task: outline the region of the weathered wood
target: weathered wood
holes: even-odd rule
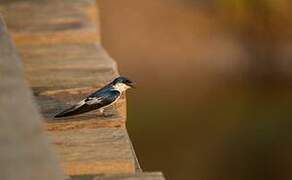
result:
[[[74,103],[78,102],[88,94],[107,83],[113,78],[118,75],[115,61],[111,59],[98,42],[99,32],[97,24],[97,8],[94,0],[76,0],[72,1],[64,0],[41,0],[40,2],[32,1],[23,1],[18,0],[0,4],[0,10],[4,15],[12,32],[12,34],[18,48],[24,64],[25,75],[33,89],[46,120],[52,120],[53,115]],[[125,106],[118,106],[119,108],[108,113],[114,116],[108,118],[109,126],[112,126],[112,120],[119,120],[118,124],[123,124],[125,113]],[[71,118],[68,120],[91,120],[86,123],[104,126],[106,125],[105,120],[102,123],[91,121],[96,118],[96,113],[89,113],[76,118]],[[86,42],[82,42],[84,33],[93,35]],[[42,40],[33,38],[33,36],[37,34],[41,36]],[[69,38],[70,40],[62,39],[56,41],[60,36]],[[72,41],[70,35],[82,41]],[[59,129],[59,124],[54,128],[51,122],[49,128]],[[78,26],[72,26],[72,22],[80,25]],[[28,41],[19,40],[20,36]],[[106,119],[99,116],[97,119]],[[125,104],[120,102],[117,104]]]
[[[89,94],[110,81],[113,77],[117,76],[116,63],[110,59],[103,49],[95,44],[78,45],[74,44],[59,45],[53,45],[24,46],[18,46],[23,57],[25,66],[25,73],[34,91],[44,116],[48,121],[53,120],[53,117],[56,113],[81,100]],[[109,114],[114,114],[111,117],[105,118],[94,112],[63,119],[62,125],[66,119],[70,121],[81,120],[85,123],[101,124],[99,120],[108,120],[110,126],[113,119],[117,120],[122,125],[125,118],[124,97],[116,105],[117,109],[113,109]],[[54,121],[56,126],[60,126],[56,122]],[[53,126],[55,124],[50,123],[49,126]],[[92,121],[93,119],[98,120],[98,122]],[[104,121],[102,125],[106,125]],[[91,120],[86,122],[84,120]]]
[[[133,173],[135,168],[134,160],[131,151],[127,137],[127,131],[123,128],[98,128],[96,129],[78,129],[62,131],[49,131],[50,136],[54,141],[57,146],[57,150],[60,157],[61,161],[66,163],[62,164],[67,173],[71,175],[80,174],[92,174],[92,172],[97,172],[110,174],[117,173]]]
[[[32,0],[23,1],[19,0],[5,1],[5,3],[0,2],[0,12],[2,12],[7,20],[21,57],[24,64],[25,76],[28,80],[33,90],[42,113],[46,121],[45,127],[58,153],[61,164],[66,174],[70,175],[87,174],[114,173],[134,173],[137,167],[134,153],[132,151],[132,147],[125,128],[126,112],[126,105],[125,98],[120,99],[114,107],[109,109],[107,113],[112,115],[107,117],[103,117],[95,111],[77,116],[55,120],[52,116],[74,103],[78,102],[89,93],[109,82],[113,78],[118,75],[116,64],[108,55],[100,45],[99,30],[97,25],[98,21],[96,14],[97,8],[94,0],[42,0],[38,1]]]
[[[14,47],[11,41],[1,18],[0,16],[0,87],[1,91],[0,92],[0,179],[10,180],[20,179],[24,180],[39,179],[49,180],[56,179],[62,179],[61,171],[49,147],[48,139],[44,135],[41,124],[41,118],[37,111],[36,107],[32,100],[32,95],[26,83],[23,78],[22,66],[18,58]]]
[[[165,179],[162,173],[160,172],[145,172],[143,173],[137,173],[133,175],[134,174],[124,175],[106,175],[102,177],[97,177],[92,180],[163,180]]]
[[[96,176],[96,175],[78,176],[73,176],[69,179],[72,180],[166,180],[161,172],[144,172],[142,173],[130,174],[112,175],[102,175]]]
[[[96,25],[98,21],[96,14],[97,14],[97,10],[95,1],[91,0],[37,0],[39,1],[31,0],[13,0],[5,2],[1,1],[0,12],[5,15],[5,18],[8,26],[13,34],[14,40],[17,44],[49,44],[72,43],[86,43],[99,42],[98,29]]]

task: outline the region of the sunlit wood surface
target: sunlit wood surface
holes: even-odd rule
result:
[[[3,15],[7,23],[8,28],[12,35],[24,65],[25,76],[33,90],[41,111],[46,121],[45,126],[58,154],[62,166],[66,174],[71,175],[108,173],[134,173],[136,169],[136,163],[131,144],[125,128],[125,99],[123,98],[118,102],[116,106],[108,110],[106,117],[94,112],[70,118],[58,119],[54,119],[53,115],[63,110],[71,104],[76,103],[89,93],[93,91],[107,83],[118,74],[115,61],[112,60],[100,45],[100,39],[97,14],[97,7],[94,0],[48,0],[28,1],[14,0],[12,1],[1,1],[0,6],[0,11]]]
[[[54,115],[80,100],[90,93],[101,87],[118,75],[116,64],[101,46],[98,12],[96,0],[1,0],[0,5],[0,13],[5,19],[9,30],[12,35],[24,68],[24,75],[33,91],[36,101],[45,121],[44,126],[57,154],[60,163],[66,175],[70,175],[72,179],[131,180],[139,179],[144,180],[152,179],[157,180],[164,179],[162,173],[143,173],[137,160],[125,126],[126,116],[126,105],[125,96],[118,101],[116,105],[106,110],[106,117],[96,112],[87,113],[82,115],[60,119],[53,119]],[[47,152],[40,147],[39,151],[50,156]],[[27,109],[26,113],[34,113]],[[56,179],[49,176],[48,179]]]

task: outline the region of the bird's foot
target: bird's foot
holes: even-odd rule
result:
[[[111,113],[102,113],[102,116],[105,118],[111,117],[115,115]]]
[[[114,114],[110,111],[102,109],[100,109],[101,116],[104,116],[102,117],[107,118],[113,116]]]

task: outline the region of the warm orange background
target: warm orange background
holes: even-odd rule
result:
[[[291,179],[292,165],[291,146],[292,92],[291,80],[292,74],[292,3],[288,0],[210,0],[206,1],[194,0],[149,0],[145,1],[125,0],[121,1],[107,0],[98,0],[101,14],[102,42],[111,55],[118,61],[120,72],[137,82],[138,89],[129,92],[128,99],[129,110],[128,127],[138,155],[144,170],[162,170],[168,179],[202,179],[206,180],[231,179]]]

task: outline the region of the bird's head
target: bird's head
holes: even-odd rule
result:
[[[134,88],[134,83],[127,78],[125,77],[120,76],[120,77],[115,78],[111,83],[114,88],[122,92],[130,88]]]

